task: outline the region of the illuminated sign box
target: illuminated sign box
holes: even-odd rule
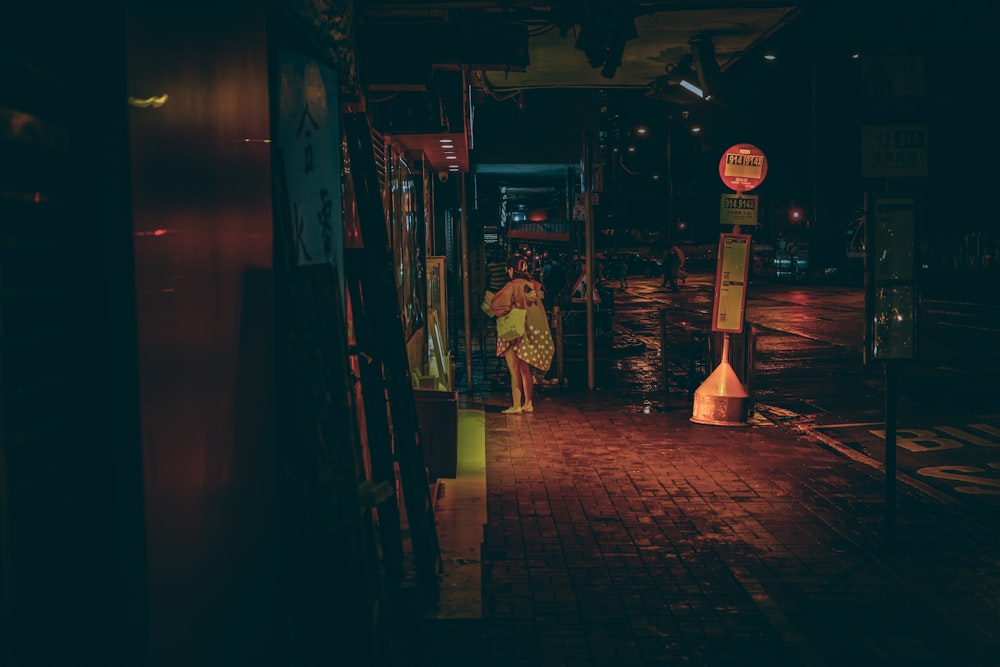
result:
[[[749,249],[751,236],[741,234],[721,234],[712,320],[712,331],[739,333],[743,330],[747,282],[749,266]]]

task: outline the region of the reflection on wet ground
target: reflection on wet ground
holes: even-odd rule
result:
[[[757,285],[749,287],[745,332],[731,335],[730,362],[753,397],[752,404],[763,403],[778,409],[816,413],[824,410],[809,398],[835,406],[862,396],[878,409],[881,377],[877,369],[862,363],[861,324],[864,306],[858,289],[822,285],[806,289],[796,285]],[[691,405],[695,391],[720,361],[723,335],[710,332],[714,293],[714,273],[692,274],[677,293],[660,286],[657,279],[631,279],[628,289],[615,288],[610,320],[613,336],[602,335],[609,313],[595,305],[594,322],[601,322],[602,336],[595,336],[593,389],[613,392],[638,411],[675,409]],[[578,335],[567,339],[561,377],[557,361],[539,390],[580,390],[590,385],[584,338]],[[489,352],[482,365],[483,392],[489,393],[510,391],[506,367]],[[824,380],[833,376],[852,378],[855,389],[849,397],[840,397],[841,389]],[[574,322],[585,321],[584,305],[572,305]]]
[[[600,348],[595,341],[594,372],[594,389],[613,391],[620,398],[627,398],[632,411],[655,412],[677,408],[690,401],[694,391],[711,370],[706,335],[711,303],[704,293],[705,286],[693,284],[683,287],[679,293],[669,292],[653,280],[632,280],[628,290],[616,290],[612,318],[613,335]],[[545,380],[537,385],[539,391],[558,390],[572,391],[588,387],[588,372],[585,347],[575,340],[578,347],[566,350],[560,385],[558,361],[554,362]],[[505,365],[487,353],[475,373],[481,379],[486,393],[509,392],[509,379]],[[485,348],[490,351],[488,339]]]

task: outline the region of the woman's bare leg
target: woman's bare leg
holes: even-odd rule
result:
[[[516,352],[513,348],[509,348],[505,351],[504,356],[511,378],[512,407],[503,411],[504,413],[515,414],[522,411],[523,386],[523,382],[519,367],[519,364],[524,363],[516,356]]]
[[[524,397],[523,410],[529,411],[533,410],[532,400],[533,396],[533,388],[534,380],[531,371],[531,365],[517,357],[518,369],[521,379],[522,392]]]

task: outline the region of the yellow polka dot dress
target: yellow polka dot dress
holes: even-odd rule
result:
[[[491,309],[500,317],[515,307],[526,308],[525,335],[512,340],[497,339],[497,356],[502,357],[509,348],[514,348],[518,357],[539,370],[545,372],[549,370],[554,353],[554,344],[547,318],[541,299],[540,283],[517,278],[508,283],[494,297],[491,303]]]

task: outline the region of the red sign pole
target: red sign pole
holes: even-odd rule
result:
[[[748,271],[750,236],[739,234],[739,225],[734,225],[732,234],[721,234],[713,312],[712,330],[724,334],[721,362],[696,391],[691,421],[703,424],[726,426],[742,426],[747,424],[750,406],[750,395],[729,362],[731,332],[742,333]],[[720,161],[719,174],[724,184],[739,194],[752,190],[762,182],[767,173],[767,161],[762,151],[751,144],[737,144],[726,150]]]

